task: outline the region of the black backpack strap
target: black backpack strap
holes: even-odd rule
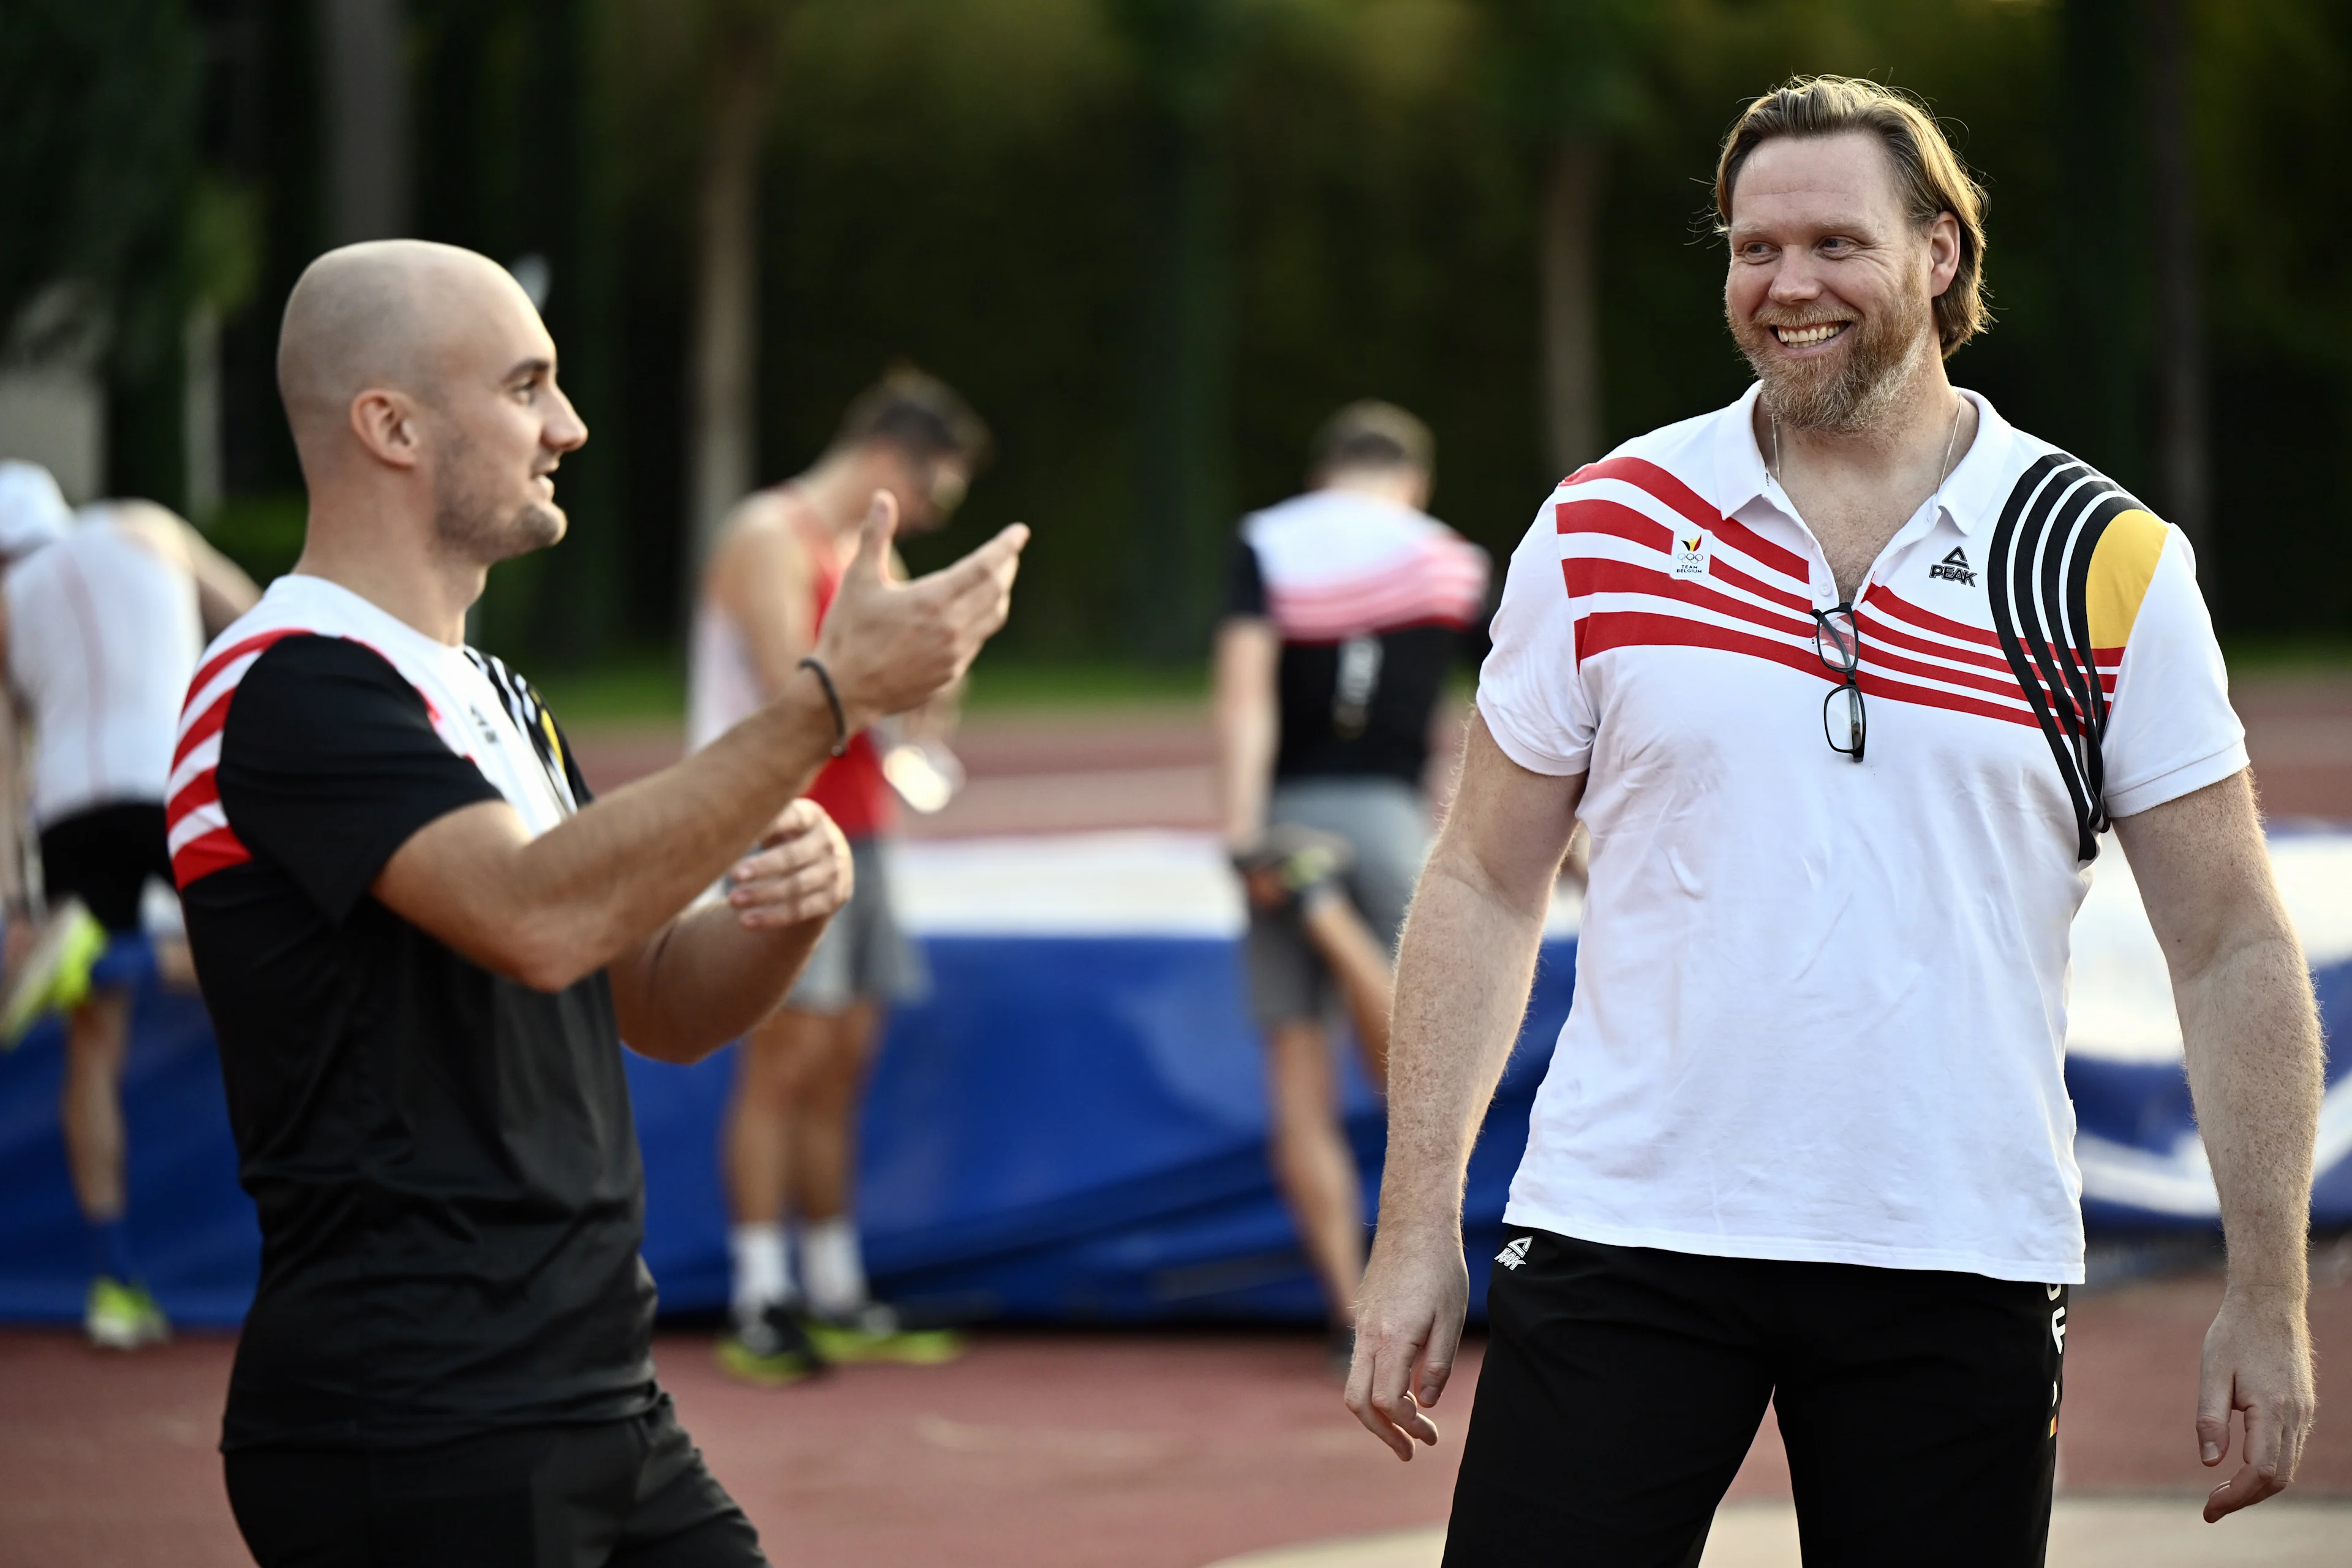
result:
[[[2097,856],[2099,833],[2107,826],[2101,744],[2109,711],[2088,629],[2087,588],[2091,560],[2105,529],[2118,514],[2145,508],[2119,485],[2065,453],[2052,453],[2031,466],[2015,483],[1992,535],[1988,583],[1994,624],[2009,664],[2037,719],[2074,805],[2079,832],[2078,858],[2087,862]]]

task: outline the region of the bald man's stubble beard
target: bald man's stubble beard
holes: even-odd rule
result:
[[[566,531],[566,518],[559,508],[534,502],[510,511],[484,493],[491,487],[467,484],[465,476],[471,449],[462,447],[453,456],[457,459],[441,468],[435,484],[435,531],[443,547],[459,557],[486,566],[560,542]]]
[[[1791,362],[1777,355],[1771,327],[1807,325],[1802,312],[1780,312],[1768,308],[1748,321],[1731,321],[1733,333],[1760,383],[1760,398],[1768,414],[1780,425],[1792,429],[1847,435],[1867,429],[1887,412],[1921,354],[1937,352],[1932,302],[1924,293],[1905,289],[1901,309],[1860,319],[1846,330],[1851,342],[1842,357]]]

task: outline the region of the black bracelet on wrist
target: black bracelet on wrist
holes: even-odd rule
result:
[[[813,656],[799,659],[799,667],[812,671],[819,681],[836,724],[836,737],[830,749],[830,754],[837,759],[844,755],[851,737],[844,708],[832,678],[824,665]]]

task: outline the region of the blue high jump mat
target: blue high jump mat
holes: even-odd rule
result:
[[[1076,1321],[1319,1318],[1321,1308],[1266,1166],[1262,1052],[1244,1010],[1236,944],[1243,913],[1221,850],[1203,836],[1140,832],[908,844],[898,851],[898,884],[935,974],[931,998],[894,1016],[875,1069],[863,1132],[861,1224],[877,1289],[902,1303],[960,1317]],[[2218,1206],[2189,1112],[2168,976],[2122,855],[2109,850],[2077,924],[2067,1075],[2077,1110],[2085,1215],[2094,1226],[2211,1228]],[[141,993],[125,1087],[134,1242],[165,1310],[182,1324],[233,1324],[249,1299],[259,1253],[251,1205],[238,1188],[211,1033],[198,1003],[149,987]],[[87,1265],[56,1122],[63,1040],[53,1022],[0,1061],[0,1321],[77,1321]],[[670,1310],[717,1308],[728,1284],[716,1148],[732,1053],[689,1068],[628,1059],[647,1182],[646,1257]],[[1565,897],[1552,913],[1528,1021],[1473,1158],[1465,1218],[1472,1289],[1480,1301],[1531,1103],[1570,998],[1578,908]],[[2352,831],[2284,828],[2272,838],[2282,886],[2310,954],[2329,1032],[2352,1020]],[[2352,1087],[2332,1063],[2312,1204],[2320,1224],[2352,1224]],[[1378,1100],[1344,1051],[1343,1107],[1372,1203],[1383,1141]]]

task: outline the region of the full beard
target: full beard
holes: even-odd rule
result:
[[[1732,321],[1734,336],[1757,375],[1765,409],[1776,422],[1793,429],[1847,435],[1868,427],[1881,417],[1898,395],[1918,360],[1936,341],[1931,301],[1924,292],[1906,289],[1899,308],[1862,317],[1846,327],[1844,353],[1792,361],[1780,354],[1772,327],[1808,325],[1801,312],[1766,308],[1746,321]]]

